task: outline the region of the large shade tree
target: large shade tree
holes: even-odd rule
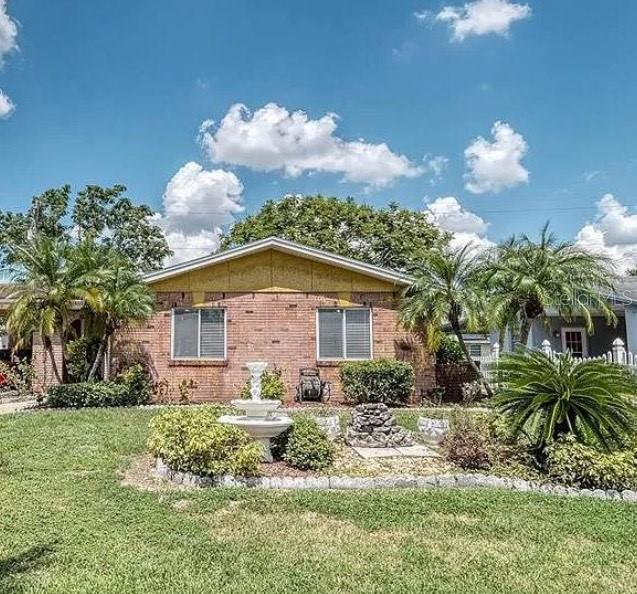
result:
[[[355,202],[351,197],[345,200],[317,195],[304,197],[298,196],[286,196],[277,201],[271,200],[266,202],[257,213],[235,223],[221,239],[221,249],[236,247],[257,240],[275,236],[371,263],[383,267],[404,270],[426,257],[433,248],[444,245],[449,237],[432,224],[425,213],[411,210],[392,204],[385,208],[377,208]]]
[[[470,244],[460,249],[439,250],[430,254],[429,258],[411,269],[412,283],[404,292],[400,313],[402,323],[408,329],[420,334],[429,348],[434,351],[440,342],[445,326],[449,326],[456,338],[466,361],[481,380],[488,394],[492,394],[491,389],[479,368],[471,356],[462,332],[485,329],[485,307],[483,290],[480,281],[481,261]]]
[[[135,269],[143,272],[159,268],[171,253],[161,228],[152,222],[153,211],[148,206],[135,204],[125,195],[126,187],[118,185],[108,188],[92,185],[80,190],[73,201],[70,186],[66,185],[59,188],[50,189],[32,198],[30,207],[24,212],[0,211],[0,260],[5,266],[16,263],[16,246],[27,248],[35,238],[47,237],[72,243],[88,242],[97,247],[108,247],[116,249]]]
[[[614,276],[610,262],[605,258],[588,253],[571,242],[561,242],[550,232],[547,224],[543,227],[538,242],[525,235],[515,236],[497,247],[491,254],[490,262],[482,276],[482,281],[489,294],[489,314],[494,324],[502,330],[507,326],[511,328],[516,342],[522,345],[527,344],[531,326],[535,320],[545,317],[549,308],[568,321],[576,316],[582,317],[588,332],[593,331],[593,315],[598,312],[604,315],[608,323],[615,323],[616,318],[608,302],[608,296],[612,293]]]

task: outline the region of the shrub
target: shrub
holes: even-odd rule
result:
[[[73,383],[82,382],[86,380],[97,353],[99,341],[94,338],[90,338],[87,336],[82,336],[68,342],[66,349],[66,367],[69,380]]]
[[[332,443],[324,432],[312,417],[304,415],[297,415],[294,420],[294,424],[290,431],[283,459],[291,466],[303,470],[320,470],[329,466],[333,461],[335,450]]]
[[[457,340],[450,336],[444,335],[441,339],[435,354],[436,356],[436,363],[445,364],[461,362],[465,360],[464,354]]]
[[[577,442],[573,436],[567,436],[550,445],[547,449],[546,467],[550,477],[568,485],[594,489],[613,489],[620,490],[637,488],[637,457],[633,449],[625,449],[607,453]]]
[[[58,385],[51,387],[48,392],[46,402],[48,406],[56,408],[67,407],[77,408],[94,407],[136,406],[149,403],[152,392],[152,385],[142,365],[134,365],[116,377],[115,381],[100,381],[82,382]]]
[[[637,380],[633,373],[621,366],[595,360],[589,361],[577,361],[568,353],[552,358],[539,351],[528,350],[504,355],[499,360],[496,373],[500,391],[493,400],[494,405],[508,418],[514,433],[531,435],[540,459],[546,445],[557,439],[560,435],[573,433],[581,443],[593,442],[607,449],[621,442],[634,431],[637,410],[631,400],[637,392]]]
[[[282,369],[275,367],[273,370],[266,370],[263,374],[261,380],[261,395],[263,399],[281,400],[285,397],[285,386],[281,378],[282,374]],[[252,396],[250,394],[251,384],[249,379],[244,385],[240,394],[241,399],[248,399]]]
[[[74,408],[123,406],[139,404],[129,400],[129,395],[126,385],[111,382],[97,381],[95,382],[84,382],[69,384],[64,384],[53,386],[48,390],[46,402],[48,406],[55,408],[70,407]]]
[[[126,387],[128,391],[130,400],[138,404],[145,404],[150,401],[153,393],[153,385],[150,377],[144,366],[140,363],[136,363],[120,373],[115,379],[115,383]]]
[[[239,428],[218,423],[218,418],[223,409],[216,406],[203,406],[205,407],[172,409],[160,413],[151,420],[148,446],[152,454],[160,458],[173,470],[191,472],[199,475],[214,476],[229,474],[249,476],[257,474],[263,454],[261,446],[250,438],[248,434]]]
[[[379,359],[377,360],[344,363],[340,369],[340,374],[344,396],[348,402],[357,404],[372,402],[381,402],[389,405],[404,404],[409,400],[414,388],[414,371],[412,366],[408,363],[391,359]]]
[[[446,458],[450,462],[466,470],[483,470],[492,467],[489,452],[489,429],[484,420],[476,416],[468,414],[459,414],[454,417],[450,429],[444,438],[441,445]]]
[[[18,396],[23,399],[27,399],[33,396],[33,381],[35,378],[35,371],[32,365],[26,358],[22,358],[11,364],[0,360],[0,375],[4,376],[7,385],[10,389],[15,390]]]

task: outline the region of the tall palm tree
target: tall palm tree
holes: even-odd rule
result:
[[[407,329],[420,333],[431,350],[436,350],[441,338],[443,325],[449,324],[458,342],[467,362],[478,376],[491,397],[492,392],[481,371],[471,356],[463,336],[463,327],[469,330],[477,330],[484,327],[484,300],[479,280],[481,269],[481,259],[475,255],[475,249],[469,244],[461,249],[437,251],[432,253],[420,266],[412,271],[413,283],[404,291],[400,313],[401,321]]]
[[[98,294],[96,299],[89,304],[93,319],[94,327],[99,335],[99,342],[96,356],[89,372],[88,379],[94,379],[105,354],[110,339],[115,333],[132,324],[139,323],[147,319],[152,315],[154,308],[154,296],[152,292],[136,273],[113,251],[102,255],[101,274],[97,284]]]
[[[601,312],[609,324],[616,324],[616,317],[606,299],[613,289],[613,275],[611,263],[605,258],[588,253],[570,242],[559,242],[549,230],[548,223],[542,229],[539,241],[535,242],[526,235],[515,236],[495,249],[483,280],[490,294],[490,315],[496,326],[500,328],[510,324],[521,346],[526,346],[533,321],[546,315],[548,308],[554,308],[560,316],[568,320],[580,315],[589,333],[593,331],[593,312]]]
[[[18,338],[18,346],[30,341],[35,333],[40,336],[45,350],[49,357],[54,375],[57,381],[61,383],[65,380],[66,334],[70,323],[72,311],[79,306],[80,300],[91,298],[94,292],[87,276],[76,267],[70,264],[73,249],[66,240],[42,236],[33,239],[28,249],[19,245],[11,245],[7,248],[14,263],[13,277],[16,287],[12,294],[15,301],[9,312],[7,319],[7,329]],[[61,369],[54,355],[53,341],[56,335],[59,339],[62,352]]]

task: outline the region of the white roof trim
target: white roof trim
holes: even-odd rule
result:
[[[206,267],[210,265],[217,264],[269,249],[275,250],[332,265],[403,286],[410,285],[410,278],[403,274],[355,260],[279,238],[272,237],[250,243],[243,246],[175,265],[144,275],[143,279],[148,283],[152,283]]]

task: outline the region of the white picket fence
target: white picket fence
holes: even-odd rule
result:
[[[584,361],[595,360],[622,365],[628,367],[637,374],[637,355],[625,349],[625,344],[622,339],[618,337],[613,342],[610,350],[601,356],[581,358],[577,360]],[[491,350],[491,354],[487,356],[478,356],[473,358],[479,365],[487,380],[490,381],[496,364],[500,356],[500,347],[498,343],[493,343]],[[557,357],[564,354],[551,348],[551,344],[548,340],[544,340],[540,348],[545,354],[551,358]]]

